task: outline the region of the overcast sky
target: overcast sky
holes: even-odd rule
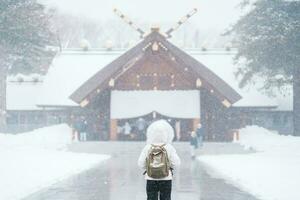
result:
[[[153,24],[172,24],[176,22],[184,15],[194,8],[198,8],[198,13],[190,19],[189,23],[203,30],[210,29],[216,29],[220,30],[225,28],[238,19],[241,13],[238,5],[242,0],[104,0],[41,0],[47,2],[47,4],[55,7],[64,12],[77,15],[94,18],[98,20],[103,21],[116,18],[112,10],[115,7],[119,9],[137,23],[146,23],[150,26]]]

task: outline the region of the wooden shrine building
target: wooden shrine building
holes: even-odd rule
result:
[[[175,139],[183,141],[190,139],[190,131],[194,131],[200,122],[204,128],[204,139],[210,141],[230,141],[232,137],[232,130],[239,129],[248,125],[256,125],[272,130],[276,130],[282,134],[289,134],[293,130],[292,95],[277,95],[276,99],[272,98],[260,93],[254,88],[245,90],[240,88],[235,76],[238,67],[231,62],[237,52],[233,50],[204,49],[181,49],[173,45],[169,40],[172,33],[198,10],[194,9],[186,15],[173,27],[164,33],[160,32],[159,28],[152,28],[150,32],[146,33],[118,10],[114,9],[115,13],[138,32],[142,39],[137,45],[128,50],[109,47],[104,49],[90,49],[86,46],[79,49],[64,49],[56,55],[46,75],[42,77],[12,77],[7,80],[6,115],[7,132],[22,132],[59,123],[67,123],[75,128],[83,121],[88,140],[144,140],[146,127],[153,121],[160,119],[168,120],[175,130]]]
[[[74,92],[69,98],[79,104],[85,112],[94,117],[89,117],[89,123],[93,125],[95,129],[100,129],[101,122],[105,121],[109,122],[109,138],[112,140],[118,140],[118,127],[123,126],[125,121],[135,119],[143,118],[152,121],[160,118],[164,118],[174,122],[174,129],[181,121],[181,132],[179,136],[181,140],[187,140],[189,136],[189,132],[194,130],[199,122],[204,126],[206,140],[226,140],[229,129],[228,123],[226,121],[225,110],[242,98],[239,94],[225,82],[205,66],[182,50],[170,43],[165,35],[159,32],[159,28],[152,28],[150,33],[138,44],[111,62],[91,77]]]

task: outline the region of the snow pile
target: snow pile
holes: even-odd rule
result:
[[[276,132],[275,131],[273,132],[264,128],[256,126],[248,126],[248,127],[241,129],[240,130],[240,138],[239,143],[245,147],[246,149],[251,148],[255,149],[257,151],[269,152],[270,151],[274,152],[275,151],[280,151],[277,153],[283,153],[283,152],[292,154],[298,152],[300,152],[299,150],[300,144],[300,137],[299,137],[280,135]]]
[[[0,169],[0,188],[6,188],[0,192],[0,199],[11,200],[21,199],[24,197],[41,189],[47,187],[56,182],[64,179],[88,169],[98,164],[102,161],[107,159],[110,156],[102,155],[85,154],[79,153],[74,153],[63,151],[70,142],[71,144],[71,129],[66,125],[55,125],[57,126],[47,127],[30,132],[17,135],[0,134],[0,158],[1,162]]]
[[[31,132],[16,135],[8,134],[0,134],[0,148],[3,150],[17,149],[24,148],[39,148],[46,149],[59,150],[66,147],[66,145],[70,144],[72,140],[71,139],[71,129],[65,124],[60,124],[62,125],[57,125],[45,128],[37,129]]]
[[[299,184],[300,186],[300,175],[299,171],[300,167],[300,138],[291,136],[281,136],[266,129],[255,126],[250,126],[240,130],[240,144],[244,145],[245,147],[254,149],[259,152],[250,154],[228,155],[202,156],[198,159],[206,165],[209,173],[214,176],[225,179],[229,182],[254,195],[263,200],[283,200],[300,199]]]

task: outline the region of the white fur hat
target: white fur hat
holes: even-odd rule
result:
[[[174,131],[172,127],[167,121],[163,120],[159,120],[154,122],[148,127],[147,132],[147,142],[148,144],[163,143],[168,144],[166,143],[171,143],[174,137]]]

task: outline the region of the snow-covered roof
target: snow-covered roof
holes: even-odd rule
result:
[[[178,67],[178,73],[186,74],[186,70],[191,69],[189,70],[195,74],[191,77],[201,77],[204,87],[210,90],[215,90],[215,96],[220,100],[229,102],[232,104],[241,99],[241,96],[231,87],[224,81],[205,66],[181,49],[172,44],[170,41],[166,40],[166,37],[159,33],[158,29],[152,29],[151,33],[146,36],[142,41],[121,55],[119,57],[99,71],[74,92],[70,97],[73,101],[79,104],[88,99],[97,90],[106,90],[109,84],[108,80],[109,80],[118,75],[119,73],[124,74],[124,72],[128,70],[124,68],[132,68],[132,70],[137,69],[136,67],[142,66],[137,63],[140,62],[151,62],[157,60],[150,65],[156,65],[155,62],[159,62],[160,68],[165,68],[161,62],[178,63],[173,66],[175,70]],[[166,49],[169,55],[165,55],[162,50],[157,52],[163,57],[156,57],[151,50],[150,46],[156,44],[161,47],[161,50]],[[146,89],[148,84],[143,84],[140,89]],[[131,87],[131,90],[135,90],[135,87]],[[177,84],[175,88],[177,88]]]
[[[42,92],[38,101],[38,105],[51,106],[77,106],[76,103],[69,99],[70,95],[92,76],[108,64],[125,52],[125,50],[114,50],[110,51],[106,50],[99,50],[95,51],[91,50],[87,51],[77,50],[64,50],[54,60],[44,81]],[[254,107],[277,106],[279,110],[292,110],[292,95],[283,96],[279,94],[279,96],[275,98],[268,97],[267,95],[261,93],[256,89],[252,87],[247,89],[240,89],[238,86],[238,82],[235,77],[234,74],[237,68],[233,63],[232,59],[235,53],[234,50],[229,51],[217,49],[203,51],[195,49],[189,49],[185,51],[205,65],[226,82],[233,88],[244,98],[237,102],[232,106],[247,107],[249,106]]]
[[[233,62],[233,58],[235,54],[235,51],[211,52],[206,53],[194,51],[191,55],[214,72],[216,74],[220,77],[226,82],[242,96],[242,99],[235,103],[233,106],[240,107],[269,107],[276,106],[278,110],[292,110],[292,97],[291,90],[285,95],[281,94],[278,92],[275,97],[269,97],[268,95],[264,94],[257,89],[255,85],[251,87],[239,88],[239,81],[236,79],[235,74],[237,67]]]
[[[175,90],[173,91],[112,91],[111,98],[111,118],[116,119],[129,118],[133,118],[143,116],[153,112],[157,112],[163,115],[176,118],[200,118],[200,95],[198,90],[187,90],[185,91]]]
[[[7,110],[37,110],[42,109],[36,106],[37,104],[38,97],[41,92],[42,87],[42,83],[40,82],[7,82],[6,107]]]
[[[54,60],[44,81],[43,89],[40,97],[38,101],[38,105],[51,106],[77,106],[76,103],[69,99],[69,96],[94,74],[110,62],[119,56],[122,53],[118,51],[84,51],[80,50],[76,51],[64,51],[57,56]]]

